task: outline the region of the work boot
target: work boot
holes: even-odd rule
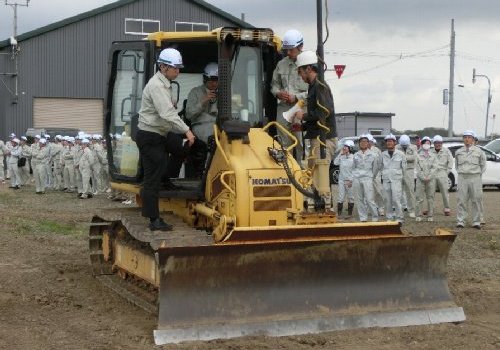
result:
[[[150,221],[149,228],[152,231],[157,231],[155,230],[164,231],[171,231],[173,228],[173,226],[165,222],[163,219],[159,217]]]
[[[343,203],[337,203],[337,213],[339,217],[341,216],[343,208]]]
[[[348,203],[348,218],[351,218],[353,215],[354,203]]]

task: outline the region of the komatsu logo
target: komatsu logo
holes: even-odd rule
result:
[[[289,179],[284,177],[280,177],[278,178],[257,178],[252,179],[252,185],[263,185],[267,186],[278,185],[286,185],[291,183]]]

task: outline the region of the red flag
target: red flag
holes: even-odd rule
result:
[[[340,79],[340,78],[343,73],[345,69],[346,65],[334,65],[334,68],[339,79]]]

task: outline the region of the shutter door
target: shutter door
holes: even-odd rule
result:
[[[34,128],[71,128],[81,130],[87,133],[103,133],[103,99],[83,99],[61,98],[34,98],[33,105],[33,124]]]

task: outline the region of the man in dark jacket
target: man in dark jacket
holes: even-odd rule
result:
[[[304,51],[298,55],[297,60],[298,72],[302,79],[309,85],[308,89],[307,104],[307,112],[300,110],[296,113],[295,118],[303,120],[303,128],[305,131],[305,139],[309,140],[310,150],[315,155],[316,159],[320,158],[320,139],[324,142],[326,152],[325,159],[331,161],[337,147],[337,131],[336,122],[334,114],[334,103],[332,94],[328,85],[318,79],[318,60],[315,52],[311,51]],[[314,159],[310,159],[308,166],[311,168],[314,164]]]

